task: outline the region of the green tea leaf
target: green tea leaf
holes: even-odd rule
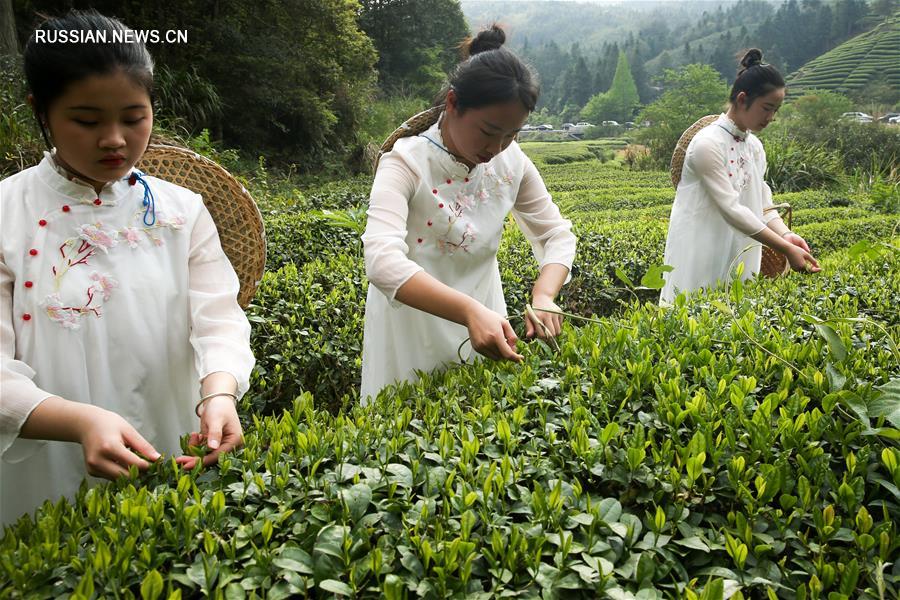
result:
[[[161,575],[155,568],[147,573],[141,584],[141,598],[144,600],[155,600],[163,593],[164,583]]]
[[[341,490],[340,494],[342,498],[347,505],[354,522],[362,518],[365,514],[372,498],[372,491],[368,484],[360,483],[353,485],[350,489]]]
[[[327,579],[319,583],[319,587],[324,590],[342,596],[353,596],[353,591],[348,584],[332,579]]]
[[[662,277],[663,273],[674,271],[674,267],[669,265],[661,265],[655,264],[650,266],[648,270],[642,278],[641,283],[642,286],[652,289],[660,290],[665,286],[665,281]]]

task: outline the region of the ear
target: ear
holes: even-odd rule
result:
[[[445,103],[446,111],[451,114],[455,116],[458,109],[458,101],[457,96],[455,90],[451,87],[448,91],[446,96]]]
[[[735,104],[741,108],[745,108],[747,97],[746,92],[742,91],[738,93],[735,99]]]

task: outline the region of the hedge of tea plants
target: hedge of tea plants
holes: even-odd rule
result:
[[[383,392],[373,406],[331,415],[304,392],[280,415],[253,418],[244,449],[205,472],[179,473],[172,463],[162,463],[147,477],[82,491],[75,502],[47,503],[35,519],[24,518],[0,540],[0,570],[7,582],[3,597],[258,597],[606,597],[621,598],[718,597],[740,591],[742,597],[825,598],[895,597],[899,590],[900,455],[897,407],[900,261],[895,251],[851,258],[846,252],[824,261],[827,275],[735,286],[664,310],[649,303],[577,329],[567,324],[558,353],[539,341],[526,346],[523,365],[474,362]],[[864,315],[874,324],[835,322]]]
[[[82,491],[73,502],[50,503],[6,530],[0,542],[0,597],[151,598],[419,597],[802,598],[895,598],[900,592],[900,382],[900,275],[896,216],[873,213],[865,198],[844,199],[806,191],[777,197],[795,206],[795,226],[822,258],[822,274],[736,284],[659,309],[654,291],[625,289],[662,259],[668,202],[673,195],[665,173],[630,172],[609,161],[586,159],[541,168],[579,236],[579,255],[560,305],[576,314],[596,316],[590,324],[568,320],[557,350],[537,341],[525,345],[522,365],[474,362],[386,390],[369,408],[356,405],[366,286],[358,235],[364,196],[361,182],[261,194],[272,256],[276,256],[249,311],[258,365],[242,408],[247,445],[209,470],[184,473],[165,460],[146,475]],[[510,314],[521,312],[537,271],[526,241],[511,223],[502,241],[500,259]],[[616,204],[633,193],[653,198],[642,205]]]

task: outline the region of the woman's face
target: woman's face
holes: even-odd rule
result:
[[[778,88],[765,95],[755,98],[748,108],[746,104],[746,95],[743,91],[738,95],[736,103],[735,122],[740,127],[754,132],[758,132],[765,128],[775,119],[775,115],[783,103],[786,92],[785,88]]]
[[[442,133],[447,148],[471,168],[477,164],[487,162],[508,147],[527,119],[529,112],[518,100],[476,108],[470,108],[460,113],[456,100],[455,93],[452,89],[448,94],[446,111]]]
[[[46,116],[46,123],[57,152],[57,160],[67,169],[93,183],[98,190],[106,183],[123,177],[128,174],[146,149],[153,124],[153,114],[150,98],[146,89],[120,70],[110,74],[94,75],[70,84],[64,93],[50,104]]]

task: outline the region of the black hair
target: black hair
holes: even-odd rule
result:
[[[51,103],[64,94],[70,84],[94,75],[105,75],[121,70],[137,84],[144,87],[153,102],[153,60],[144,43],[127,33],[130,29],[116,19],[105,16],[94,10],[79,11],[73,10],[63,17],[46,19],[30,36],[24,51],[24,69],[29,91],[33,98],[33,108],[44,139],[49,148],[50,143],[43,124]]]
[[[767,94],[776,89],[785,88],[785,82],[783,77],[775,66],[762,62],[763,55],[761,50],[754,48],[744,52],[740,62],[740,67],[732,87],[729,99],[732,104],[736,103],[737,97],[740,92],[745,92],[747,100],[746,105],[748,108],[756,98]]]
[[[475,37],[464,40],[459,46],[464,60],[455,67],[449,77],[448,82],[436,100],[437,104],[444,103],[448,89],[454,89],[459,111],[517,100],[530,112],[534,110],[541,89],[534,71],[514,54],[502,47],[506,39],[505,32],[495,23],[489,28],[478,33]]]

